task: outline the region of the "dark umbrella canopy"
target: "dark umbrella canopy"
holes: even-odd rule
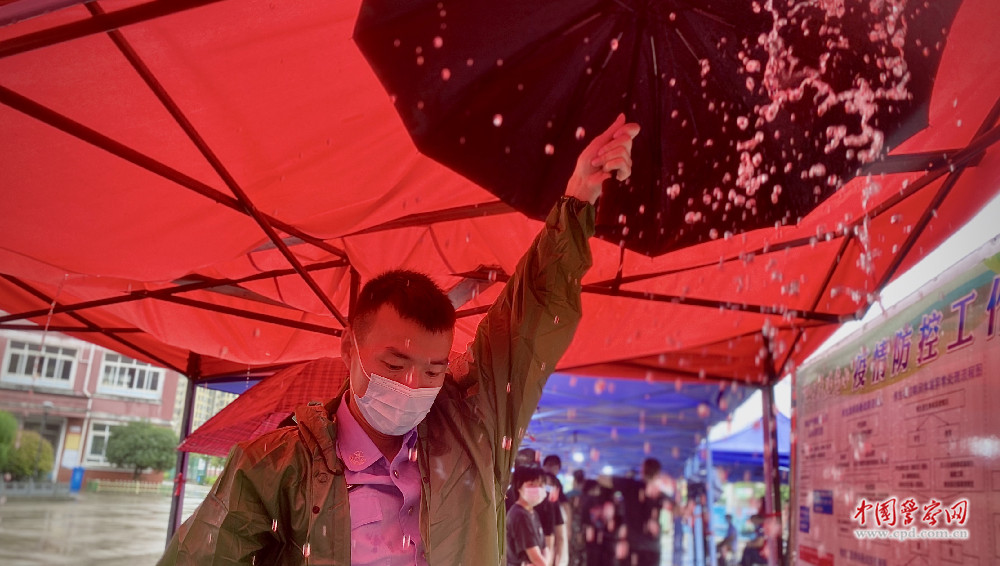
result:
[[[551,2],[515,1],[484,3],[400,2],[369,0],[362,4],[354,38],[391,96],[418,149],[493,192],[517,209],[540,219],[561,193],[582,146],[621,112],[644,127],[633,148],[635,167],[629,185],[605,191],[599,221],[601,236],[651,255],[756,228],[796,222],[853,177],[859,166],[879,158],[926,123],[926,106],[946,35],[960,1],[914,2],[774,2],[778,7],[742,0],[689,1],[571,0]]]

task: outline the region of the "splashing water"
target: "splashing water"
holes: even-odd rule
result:
[[[737,55],[749,99],[760,99],[747,114],[734,116],[736,128],[727,135],[735,138],[735,154],[724,158],[719,175],[723,186],[734,187],[724,197],[714,195],[701,211],[733,218],[734,210],[743,209],[742,216],[755,215],[763,198],[778,206],[787,198],[779,183],[778,170],[797,178],[818,180],[813,190],[817,197],[838,189],[845,180],[841,171],[828,172],[824,163],[801,162],[813,156],[829,155],[828,163],[870,163],[883,155],[887,133],[879,129],[877,121],[885,117],[885,111],[911,100],[911,72],[903,52],[908,40],[910,14],[906,10],[908,0],[870,0],[849,13],[843,0],[769,0],[752,5],[755,12],[772,14],[771,28],[753,41],[745,42]],[[710,81],[714,72],[709,59],[700,59],[700,76]],[[724,106],[724,101],[707,100],[708,111]],[[779,146],[764,147],[765,136],[781,141]],[[672,198],[679,196],[679,182],[665,192]],[[689,210],[683,219],[690,224],[701,220]],[[852,64],[856,70],[853,77],[844,73]],[[823,124],[819,131],[808,129],[810,124]],[[684,119],[674,111],[670,115],[675,121]],[[727,112],[721,120],[728,123],[731,118]],[[668,79],[668,84],[674,88],[675,78]],[[681,171],[672,180],[680,180]],[[733,168],[726,172],[726,162]]]

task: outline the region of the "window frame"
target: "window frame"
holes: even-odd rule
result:
[[[162,396],[166,374],[166,370],[149,363],[137,360],[113,351],[104,351],[101,358],[101,362],[97,382],[97,393],[153,400],[160,400]]]
[[[29,339],[10,337],[5,345],[0,376],[0,380],[6,383],[25,385],[37,385],[48,387],[67,389],[73,389],[79,362],[80,348],[76,346],[67,346],[57,342],[48,342],[34,341]],[[39,358],[43,361],[38,377],[28,372],[28,362]],[[15,370],[11,371],[11,364],[17,364]],[[51,367],[53,376],[47,375]]]

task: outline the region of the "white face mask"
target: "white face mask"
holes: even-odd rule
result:
[[[547,496],[545,489],[541,487],[522,486],[521,493],[522,498],[532,507],[536,506],[545,500]]]
[[[376,430],[388,436],[401,436],[411,430],[424,419],[431,407],[441,387],[415,389],[376,374],[365,371],[355,337],[352,332],[355,350],[355,357],[362,375],[368,376],[369,382],[365,395],[359,397],[352,391],[352,395],[362,416]]]

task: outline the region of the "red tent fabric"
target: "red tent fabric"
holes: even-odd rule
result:
[[[280,423],[292,415],[297,407],[314,401],[325,403],[339,390],[348,377],[347,367],[340,358],[321,358],[314,361],[293,365],[263,380],[249,389],[233,402],[200,426],[179,445],[180,450],[222,457],[226,457],[233,445],[240,441],[251,440],[278,427]]]
[[[129,1],[76,4],[25,20],[14,11],[34,4],[24,0],[0,8],[0,190],[8,213],[0,227],[0,310],[0,327],[46,326],[185,373],[197,381],[232,374],[267,374],[284,365],[336,353],[353,287],[385,269],[401,266],[427,271],[447,289],[478,280],[483,289],[462,305],[455,349],[463,351],[484,308],[539,228],[484,191],[415,152],[386,96],[350,39],[358,2]],[[997,118],[1000,87],[1000,38],[992,28],[1000,18],[1000,4],[990,0],[965,0],[947,38],[925,129],[846,186],[796,226],[762,229],[649,259],[594,239],[595,265],[585,280],[584,320],[560,370],[665,381],[685,377],[759,384],[772,381],[808,356],[841,323],[872,305],[884,285],[944,240],[998,193],[1000,177]]]

